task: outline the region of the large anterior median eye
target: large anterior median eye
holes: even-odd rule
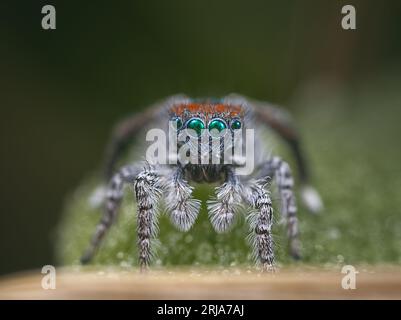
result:
[[[223,120],[219,119],[215,119],[211,121],[208,126],[209,131],[213,130],[214,129],[218,130],[218,132],[220,132],[227,128],[227,126],[225,122]]]
[[[187,128],[190,129],[195,130],[198,136],[200,136],[202,132],[203,129],[205,129],[205,125],[203,121],[201,119],[197,118],[192,118],[194,119],[189,120],[187,124]]]

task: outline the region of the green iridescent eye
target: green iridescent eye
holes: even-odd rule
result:
[[[241,127],[241,123],[240,121],[236,119],[237,120],[234,120],[231,124],[231,129],[236,130],[236,129],[240,129]]]
[[[223,120],[219,119],[215,119],[210,122],[208,127],[209,131],[213,130],[214,129],[218,130],[218,132],[220,132],[227,128],[227,126],[225,122]]]
[[[173,121],[174,121],[176,125],[176,129],[179,130],[182,126],[183,125],[182,121],[180,117],[177,117],[172,120]]]
[[[198,118],[193,118],[195,119],[192,119],[188,122],[187,127],[189,129],[195,130],[198,136],[200,136],[202,132],[202,129],[205,129],[205,125],[203,121],[202,120]]]

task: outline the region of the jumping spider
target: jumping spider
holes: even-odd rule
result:
[[[194,223],[200,210],[200,201],[192,198],[193,187],[189,182],[212,183],[219,183],[215,190],[217,196],[207,203],[210,221],[216,232],[223,232],[228,230],[243,205],[251,209],[247,216],[251,232],[251,243],[256,260],[261,263],[263,270],[274,270],[275,261],[272,234],[273,212],[271,198],[267,186],[271,179],[275,180],[281,202],[281,217],[286,224],[289,241],[290,254],[296,259],[300,258],[300,249],[296,201],[293,191],[294,181],[288,164],[276,156],[270,156],[265,142],[258,131],[264,126],[269,127],[288,143],[296,159],[304,202],[312,212],[317,212],[322,205],[319,195],[312,187],[308,186],[309,178],[303,155],[300,148],[299,137],[287,114],[283,111],[266,103],[255,101],[236,95],[230,95],[218,100],[207,99],[193,100],[185,96],[173,96],[153,106],[143,113],[135,115],[125,120],[117,126],[106,153],[105,174],[109,182],[105,196],[104,213],[93,236],[90,246],[82,257],[80,262],[85,263],[90,261],[106,233],[115,220],[123,195],[124,184],[132,185],[135,193],[138,208],[137,217],[137,242],[139,250],[139,263],[142,270],[149,266],[152,257],[151,240],[157,236],[157,204],[163,198],[172,223],[182,231],[188,231]],[[201,129],[224,129],[232,134],[236,129],[255,129],[255,167],[250,175],[236,175],[239,163],[223,164],[210,164],[182,163],[179,159],[176,164],[155,165],[151,164],[135,163],[114,171],[115,164],[128,143],[144,128],[151,125],[167,130],[172,120],[176,125],[177,133],[185,128],[194,130],[200,135]],[[200,153],[210,152],[209,142],[203,143]]]

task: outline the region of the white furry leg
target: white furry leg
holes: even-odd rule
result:
[[[216,188],[216,198],[207,202],[208,206],[208,211],[210,220],[214,228],[218,232],[224,232],[228,230],[232,224],[236,213],[241,204],[241,189],[238,177],[234,173],[232,169],[227,172],[227,181],[222,185]]]
[[[199,213],[201,202],[191,197],[193,189],[183,178],[183,173],[182,168],[177,168],[167,180],[165,184],[166,196],[165,195],[167,209],[172,223],[181,231],[188,231],[194,223]]]

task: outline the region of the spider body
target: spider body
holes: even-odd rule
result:
[[[192,197],[193,188],[190,183],[214,183],[218,185],[215,189],[215,196],[207,202],[208,213],[213,228],[218,232],[228,231],[242,207],[248,207],[247,221],[250,227],[250,237],[255,259],[261,263],[263,270],[274,270],[274,253],[272,233],[273,217],[272,203],[268,186],[271,181],[275,180],[281,202],[281,215],[286,224],[291,256],[300,258],[300,249],[296,201],[293,191],[294,182],[288,164],[276,156],[272,156],[259,131],[264,125],[269,127],[287,141],[295,156],[298,165],[300,181],[304,189],[304,199],[311,210],[316,211],[320,209],[321,203],[318,194],[308,185],[308,173],[300,147],[298,135],[289,118],[283,111],[266,103],[257,102],[238,95],[230,95],[221,99],[190,99],[184,96],[175,96],[167,99],[149,109],[144,113],[127,119],[117,126],[107,150],[105,166],[106,177],[109,182],[104,207],[104,213],[92,239],[90,246],[81,259],[83,263],[90,261],[107,231],[115,220],[123,194],[124,184],[133,185],[138,207],[137,222],[139,261],[142,270],[149,265],[152,257],[152,241],[157,235],[157,205],[160,200],[164,201],[172,223],[182,231],[187,231],[193,226],[200,209],[200,202]],[[114,171],[115,163],[125,147],[142,128],[151,123],[167,131],[169,124],[174,123],[175,134],[179,136],[185,133],[186,139],[177,141],[178,149],[187,144],[191,135],[190,150],[195,149],[195,161],[185,162],[174,152],[173,156],[178,157],[177,163],[151,164],[132,163]],[[231,151],[232,145],[226,141],[237,142],[239,131],[243,137],[245,131],[240,129],[255,129],[254,160],[255,165],[250,174],[240,175],[238,170],[242,165],[240,160]],[[210,156],[217,149],[219,163],[210,163]],[[223,162],[223,155],[229,154],[230,162]],[[209,162],[199,161],[206,158]],[[241,149],[246,147],[242,142]]]
[[[177,120],[177,127],[178,131],[183,128],[189,128],[193,123],[195,128],[201,128],[207,130],[215,130],[219,131],[226,130],[231,131],[232,128],[241,129],[247,106],[235,103],[228,103],[223,100],[217,99],[208,99],[202,100],[198,99],[174,103],[169,107],[168,112],[169,119]],[[200,183],[211,183],[224,181],[226,174],[226,166],[221,164],[199,163],[195,164],[189,163],[183,167],[185,180]],[[205,148],[201,146],[206,142],[198,141],[199,145],[197,149],[199,156],[208,152],[212,154],[213,148]],[[223,144],[219,146],[222,153],[224,150]],[[182,146],[185,142],[179,142],[177,146]]]

